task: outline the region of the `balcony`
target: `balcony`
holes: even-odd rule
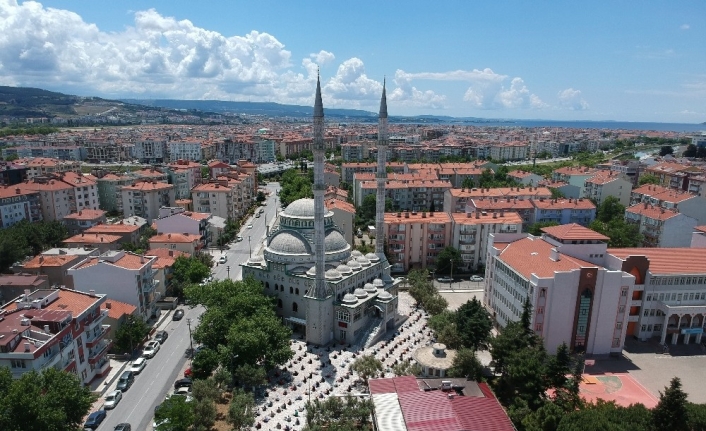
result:
[[[94,332],[91,332],[87,338],[86,346],[90,348],[95,346],[99,341],[103,339],[105,335],[110,331],[110,325],[103,325],[98,333],[99,334],[94,335]]]
[[[89,363],[93,364],[97,363],[102,356],[107,352],[112,342],[111,340],[102,340],[98,345],[91,349],[89,349],[89,355],[88,359]]]

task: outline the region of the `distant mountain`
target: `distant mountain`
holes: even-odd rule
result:
[[[72,106],[81,99],[76,96],[67,95],[60,93],[34,88],[18,87],[0,86],[0,115],[14,116],[19,117],[49,117],[62,114],[67,115],[77,115]]]
[[[208,112],[256,115],[261,115],[273,117],[311,117],[314,106],[288,105],[270,102],[243,102],[208,100],[185,100],[163,99],[146,100],[142,99],[121,99],[127,103],[181,110],[196,110]],[[328,108],[324,111],[327,117],[351,118],[357,121],[376,118],[376,114],[371,112],[361,110]]]

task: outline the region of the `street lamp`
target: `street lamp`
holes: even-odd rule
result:
[[[190,341],[190,345],[191,357],[193,359],[194,352],[193,345],[191,327],[191,319],[189,318],[187,318],[187,324],[189,332]]]
[[[252,257],[251,246],[251,236],[248,236],[249,242],[249,255],[250,259]]]
[[[228,266],[226,267],[227,271],[227,276],[228,280],[230,278],[229,274],[230,270],[230,266]]]

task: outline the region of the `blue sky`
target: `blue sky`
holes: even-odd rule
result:
[[[224,1],[97,1],[49,0],[40,3],[0,0],[0,84],[33,86],[76,94],[121,97],[271,101],[312,105],[316,70],[320,67],[325,107],[377,110],[383,77],[387,77],[390,115],[428,114],[493,118],[648,121],[693,123],[706,121],[706,1],[594,1],[590,2],[450,1]]]

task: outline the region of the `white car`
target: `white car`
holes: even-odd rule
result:
[[[180,396],[185,397],[185,401],[190,403],[193,399],[193,398],[191,394],[191,387],[187,387],[183,386],[185,387],[180,387],[175,390],[172,394],[167,397],[167,399],[173,396]]]
[[[248,229],[252,229],[253,227],[253,225],[252,224],[248,224],[247,227]]]
[[[476,275],[474,275],[470,277],[470,281],[473,282],[482,282],[484,280],[483,277]]]
[[[104,405],[104,409],[106,409],[106,410],[115,408],[122,398],[122,393],[119,389],[109,393],[106,397]]]
[[[139,374],[145,367],[147,362],[146,358],[142,357],[140,357],[135,360],[131,365],[129,371],[130,371],[134,374]]]
[[[221,264],[223,264],[227,262],[227,256],[223,255],[219,258],[219,261],[217,261]]]
[[[241,235],[237,235],[236,240],[238,242],[243,241],[243,237]]]
[[[155,341],[150,341],[146,343],[145,348],[144,348],[142,353],[142,357],[150,359],[153,358],[160,348],[160,346],[159,342]]]

